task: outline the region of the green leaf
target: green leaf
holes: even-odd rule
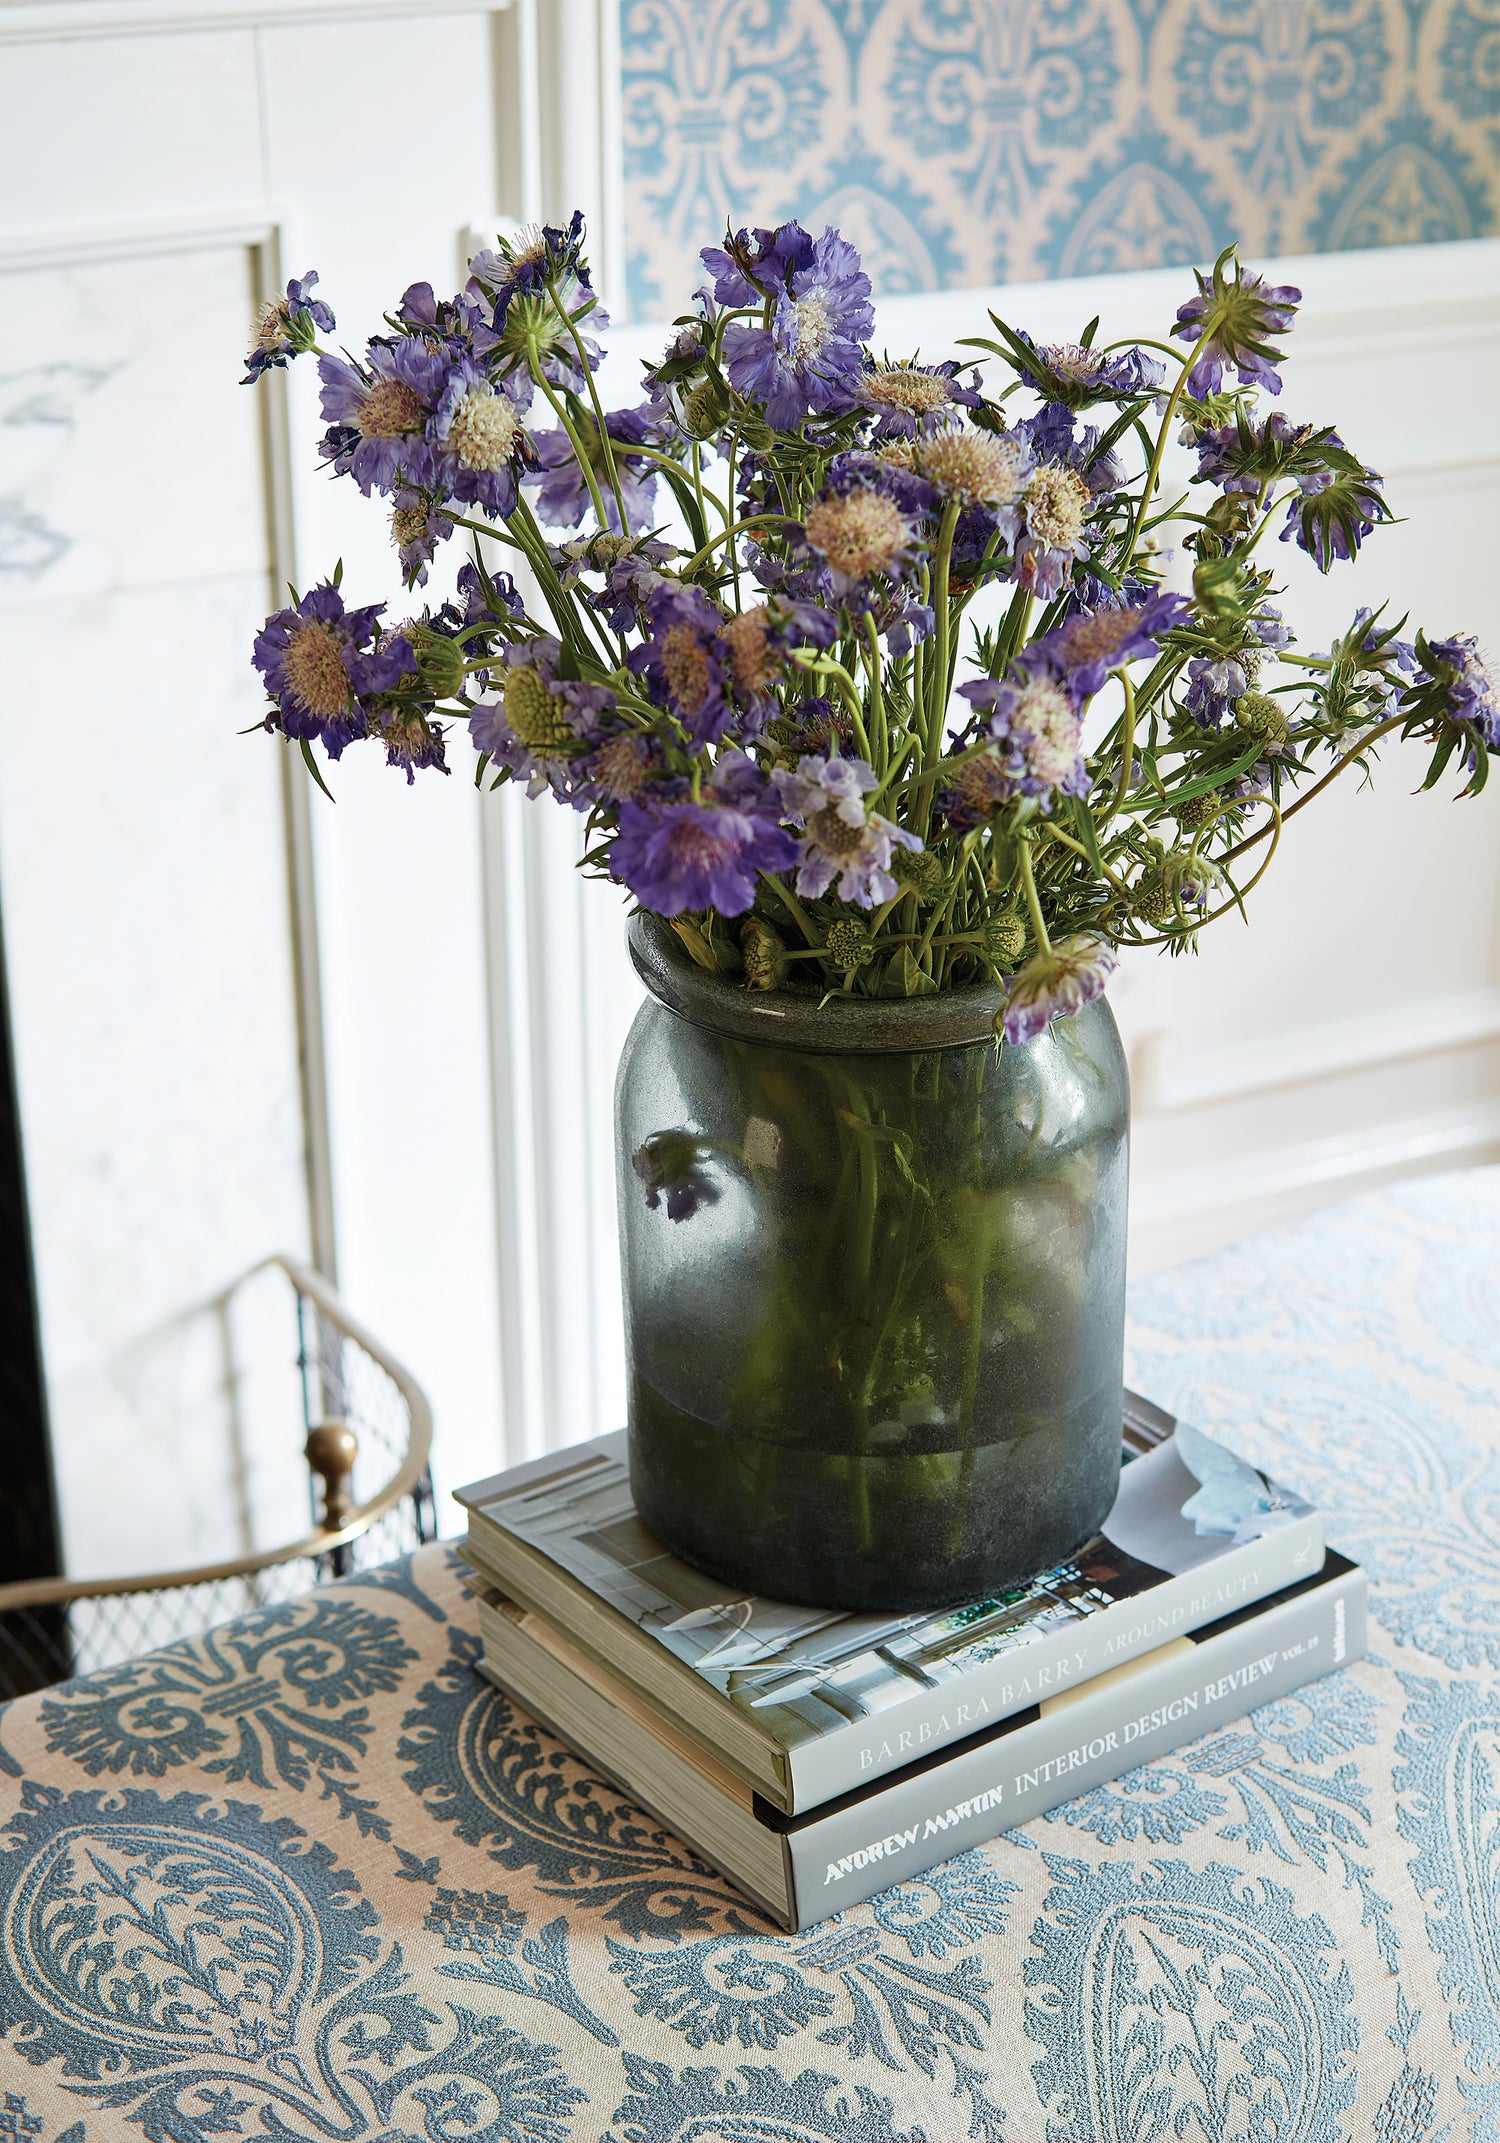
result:
[[[885,997],[908,999],[937,993],[937,986],[933,979],[920,968],[910,946],[902,946],[890,959],[881,978],[878,994]]]
[[[318,787],[330,802],[337,802],[317,767],[312,752],[310,742],[304,739],[299,741],[301,754],[308,771]]]

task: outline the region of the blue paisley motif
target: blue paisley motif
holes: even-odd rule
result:
[[[534,1726],[475,1671],[482,1649],[476,1634],[450,1627],[448,1659],[436,1679],[426,1683],[402,1722],[406,1732],[398,1748],[408,1786],[437,1820],[450,1823],[464,1843],[488,1848],[491,1858],[507,1869],[533,1868],[545,1889],[575,1905],[599,1906],[633,1939],[647,1934],[672,1940],[716,1926],[750,1932],[763,1925],[762,1917],[708,1867],[618,1796],[549,1735]]]
[[[1274,2136],[1278,2143],[1343,2143],[1342,2111],[1354,2097],[1358,2028],[1352,1979],[1324,1920],[1296,1913],[1291,1892],[1214,1863],[1201,1870],[1169,1860],[1138,1869],[1120,1860],[1092,1866],[1048,1855],[1052,1886],[1030,1940],[1039,1954],[1026,1962],[1026,1985],[1041,1992],[1025,2006],[1027,2030],[1046,2050],[1033,2072],[1057,2143],[1118,2143],[1121,2138],[1193,2134]]]
[[[0,1978],[0,2034],[32,2065],[54,2064],[99,2106],[121,2112],[157,2143],[202,2143],[222,2133],[313,2133],[394,2143],[394,2134],[504,2143],[564,2143],[571,2111],[586,2097],[559,2073],[555,2048],[535,2045],[501,2022],[453,2005],[447,2020],[413,1996],[398,1947],[379,1963],[374,1911],[325,1845],[243,1803],[129,1787],[114,1795],[28,1784],[0,1852],[0,1951],[11,1965]]]
[[[898,2132],[893,2123],[892,2102],[860,2084],[851,2091],[834,2076],[809,2069],[788,2079],[773,2068],[741,2067],[736,2078],[723,2079],[716,2069],[687,2069],[677,2074],[664,2064],[627,2054],[625,2060],[631,2091],[616,2110],[615,2123],[600,2143],[757,2143],[927,2143],[922,2129]]]

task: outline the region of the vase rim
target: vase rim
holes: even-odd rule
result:
[[[930,1051],[994,1042],[994,1021],[1004,1002],[1003,992],[990,985],[968,985],[913,999],[840,998],[820,1004],[816,998],[785,991],[748,991],[702,969],[689,957],[667,922],[652,913],[636,912],[628,924],[629,953],[636,970],[656,999],[691,1023],[765,1046],[797,1049],[824,1054]]]

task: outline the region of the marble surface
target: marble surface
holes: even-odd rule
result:
[[[1500,1577],[1500,1320],[1492,1282],[1500,1247],[1500,1170],[1406,1184],[1151,1280],[1133,1297],[1132,1378],[1321,1502],[1334,1543],[1365,1561],[1373,1583],[1371,1657],[799,1937],[773,1933],[725,1884],[479,1680],[474,1612],[443,1547],[0,1712],[0,2074],[8,2130],[54,2143],[263,2134],[511,2143],[1126,2143],[1450,2143],[1493,2136],[1500,2113]]]

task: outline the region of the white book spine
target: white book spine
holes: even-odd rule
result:
[[[947,1745],[961,1742],[1020,1712],[1313,1575],[1323,1566],[1325,1540],[1321,1516],[1309,1513],[1222,1556],[1014,1648],[939,1684],[789,1749],[787,1758],[790,1811],[799,1814],[911,1764]]]
[[[854,1802],[795,1824],[784,1833],[794,1932],[880,1892],[1235,1719],[1364,1654],[1366,1585],[1362,1570],[1351,1567],[1196,1644],[1172,1645],[1169,1655],[1048,1708],[1040,1715]]]

